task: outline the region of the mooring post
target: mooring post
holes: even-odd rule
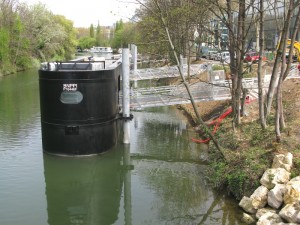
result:
[[[125,218],[125,225],[131,225],[132,223],[132,205],[131,186],[131,170],[133,169],[133,165],[131,165],[130,152],[130,145],[125,145],[124,148],[123,161],[123,165],[125,170],[124,183],[124,198]]]
[[[130,49],[126,48],[122,50],[122,70],[123,94],[123,118],[125,118],[123,128],[124,132],[123,143],[128,144],[130,143],[130,95],[130,82],[129,77],[130,69],[129,54],[129,50]]]

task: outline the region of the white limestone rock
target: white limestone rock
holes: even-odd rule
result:
[[[283,222],[279,215],[275,213],[269,212],[266,213],[260,217],[260,218],[257,223],[257,225],[273,225],[278,223]]]
[[[241,218],[242,222],[243,222],[247,224],[255,224],[256,221],[254,217],[253,216],[246,213],[243,213],[242,220]]]
[[[287,204],[291,204],[300,201],[300,180],[296,179],[291,179],[286,185],[286,190],[284,194],[284,203]]]
[[[246,196],[244,196],[241,200],[239,204],[240,207],[243,208],[244,211],[249,213],[252,214],[256,213],[257,210],[253,207],[252,203],[252,199]]]
[[[277,212],[275,209],[271,208],[267,207],[269,208],[262,208],[257,210],[256,215],[255,215],[258,220],[261,216],[262,216],[268,212],[274,213],[278,213]]]
[[[275,209],[279,209],[283,202],[283,198],[286,191],[286,186],[283,184],[276,184],[274,188],[268,192],[268,205],[273,208]]]
[[[300,223],[300,204],[298,201],[297,203],[289,204],[287,204],[284,208],[283,207],[279,213],[280,217],[289,222],[294,223]]]
[[[290,172],[289,172],[282,168],[274,168],[270,169],[267,169],[260,180],[260,183],[264,186],[268,188],[269,190],[273,188],[274,188],[277,183],[284,184],[288,182],[290,178]]]
[[[290,172],[292,167],[293,155],[290,153],[285,154],[287,155],[281,154],[279,154],[274,157],[273,161],[272,168],[282,168],[288,171],[289,172]]]
[[[262,208],[267,204],[268,196],[268,189],[264,186],[259,186],[250,197],[251,200],[252,198],[252,204],[254,208],[254,209],[258,209]]]

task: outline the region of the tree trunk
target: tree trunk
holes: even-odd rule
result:
[[[286,58],[284,53],[284,55],[282,55],[282,66],[280,76],[278,81],[276,99],[276,103],[275,120],[275,129],[277,143],[281,141],[281,128],[280,124],[282,109],[282,90],[283,76],[285,69]]]
[[[248,92],[249,91],[245,88],[243,88],[242,90],[243,96],[242,94],[241,107],[241,114],[243,117],[246,113],[245,112],[245,107],[246,99]]]
[[[278,73],[281,59],[282,59],[282,54],[285,58],[285,51],[286,41],[287,37],[293,10],[294,10],[292,6],[294,1],[290,1],[289,8],[287,14],[285,18],[284,26],[282,30],[281,35],[280,42],[277,49],[277,53],[275,59],[275,61],[268,90],[266,102],[266,109],[265,113],[266,117],[270,115],[271,109],[274,93],[276,88],[277,82],[279,75]]]
[[[237,42],[236,54],[236,58],[237,74],[235,75],[235,79],[236,79],[233,85],[234,97],[234,107],[235,107],[233,111],[234,113],[234,120],[233,122],[235,127],[239,126],[240,122],[241,115],[240,111],[241,105],[242,79],[243,81],[243,67],[244,45],[245,23],[246,16],[245,7],[245,0],[240,0],[239,3],[238,27]]]
[[[235,124],[235,115],[237,115],[237,110],[238,106],[236,105],[239,104],[235,101],[236,97],[235,98],[236,93],[238,76],[237,61],[235,58],[236,40],[234,31],[233,26],[234,28],[234,23],[233,18],[231,4],[232,6],[232,0],[226,0],[227,11],[227,15],[228,19],[227,24],[229,32],[228,36],[229,38],[229,42],[230,62],[230,70],[231,74],[230,74],[232,82],[231,97],[232,95],[232,103],[233,119],[232,124],[234,131],[236,127]],[[237,59],[238,57],[238,52],[236,55]]]
[[[300,22],[300,12],[299,9],[296,18],[291,41],[290,46],[288,62],[286,65],[286,58],[285,53],[283,56],[282,54],[282,59],[283,63],[279,80],[277,89],[276,110],[276,122],[275,126],[276,138],[279,143],[281,139],[281,130],[285,128],[285,124],[283,108],[282,97],[282,85],[284,80],[285,80],[289,73],[293,55],[293,51],[296,51],[293,47],[299,28]],[[290,8],[294,9],[295,5],[291,1],[290,4]]]
[[[263,130],[266,128],[266,119],[264,111],[264,89],[263,85],[264,83],[262,75],[262,62],[263,64],[262,58],[264,47],[264,1],[262,0],[260,0],[260,4],[259,15],[260,13],[259,20],[259,58],[257,76],[258,74],[258,89],[259,107],[260,123]]]

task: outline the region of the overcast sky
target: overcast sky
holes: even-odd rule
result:
[[[46,5],[49,10],[56,14],[63,15],[68,19],[73,21],[75,27],[88,27],[92,24],[97,25],[98,21],[101,26],[105,26],[112,25],[117,21],[121,19],[124,21],[128,21],[128,18],[131,18],[134,14],[135,9],[140,6],[138,5],[135,0],[19,0],[31,5],[40,2]]]

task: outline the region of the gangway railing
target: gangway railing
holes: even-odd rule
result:
[[[132,89],[130,93],[131,95],[131,101],[130,105],[131,109],[140,109],[150,107],[162,106],[191,103],[190,99],[186,90],[185,86],[181,84],[182,85],[175,85]],[[218,79],[212,79],[210,83],[199,82],[190,86],[190,89],[195,102],[206,101],[210,101],[231,99],[231,93],[232,81],[225,79],[224,71],[220,71],[223,73],[213,75]],[[162,78],[179,77],[179,72],[177,66],[170,67],[165,67],[144,69],[140,69],[130,72],[130,79],[135,80],[158,79]],[[243,88],[247,88],[249,91],[249,95],[255,98],[258,98],[258,78],[243,78]],[[197,75],[208,70],[208,64],[192,64],[190,67],[190,76]],[[292,65],[288,78],[299,77],[299,71],[296,65]],[[263,85],[264,90],[268,89],[271,75],[265,75]],[[187,64],[182,67],[183,72],[186,77],[188,71]]]
[[[146,88],[132,89],[130,95],[130,106],[132,110],[135,110],[150,107],[165,106],[181,104],[186,104],[190,103],[190,99],[184,85],[173,85],[171,86],[152,87]],[[227,87],[215,87],[214,85],[201,82],[200,83],[196,83],[190,86],[190,89],[193,96],[195,102],[206,101],[225,100],[231,98],[230,89]]]
[[[178,77],[180,76],[179,71],[177,66],[164,66],[166,67],[153,68],[139,69],[135,70],[131,70],[130,75],[130,79],[133,80],[145,80],[150,79],[171,78]],[[205,64],[191,64],[190,67],[190,76],[198,75],[199,74],[207,70],[207,65]],[[182,71],[185,77],[188,73],[188,67],[189,66],[186,65],[182,66]]]
[[[131,101],[130,106],[132,110],[145,108],[149,107],[164,106],[180,104],[186,104],[191,103],[190,98],[188,94],[184,85],[180,84],[181,85],[175,85],[155,87],[140,88],[136,89],[131,89],[130,94]],[[220,80],[213,83],[198,82],[190,85],[190,89],[193,96],[195,102],[205,101],[209,101],[224,100],[231,99],[231,90],[232,84],[231,80]],[[256,98],[258,94],[257,78],[244,78],[243,81],[243,87],[249,89],[250,91],[249,95]],[[268,88],[268,82],[264,82],[264,88]]]

